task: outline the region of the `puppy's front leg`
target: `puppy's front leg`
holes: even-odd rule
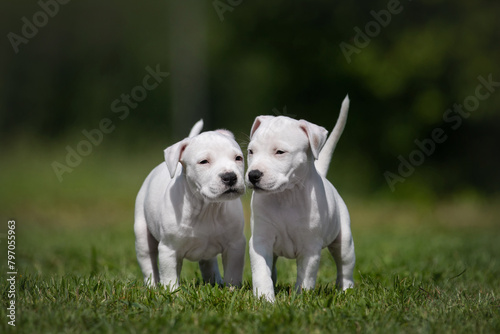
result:
[[[319,269],[320,261],[321,249],[320,251],[310,254],[306,255],[302,255],[297,258],[297,279],[295,288],[297,292],[301,292],[302,289],[307,289],[305,290],[313,289],[315,286],[317,275]]]
[[[160,282],[164,287],[169,287],[171,291],[177,289],[180,281],[180,275],[182,267],[183,258],[178,258],[176,252],[166,245],[160,242],[158,246],[159,256],[159,270]]]
[[[243,235],[239,240],[229,245],[229,247],[222,253],[222,257],[224,272],[224,283],[237,286],[241,286],[243,273],[245,253],[246,243],[245,237]]]
[[[249,249],[251,264],[253,287],[254,296],[260,297],[264,296],[268,301],[273,302],[275,301],[274,287],[272,278],[273,264],[273,250],[272,245],[264,242],[264,240],[258,240],[253,236],[252,236],[249,243]]]
[[[202,275],[203,281],[212,284],[222,284],[222,281],[218,265],[217,258],[218,257],[214,257],[214,258],[207,260],[203,260],[199,261],[199,265]]]

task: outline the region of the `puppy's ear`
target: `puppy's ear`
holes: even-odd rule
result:
[[[275,117],[273,116],[257,116],[252,126],[250,134],[250,138],[252,138],[255,131],[259,128],[262,123]]]
[[[300,120],[299,123],[300,128],[305,132],[308,137],[311,150],[315,159],[318,159],[319,154],[321,150],[327,139],[328,131],[324,128],[304,120]]]
[[[216,132],[228,137],[234,140],[235,138],[232,132],[228,130],[224,129],[219,129],[217,130],[216,131]]]
[[[188,145],[190,141],[189,138],[187,138],[169,147],[164,150],[164,155],[167,168],[172,179],[174,177],[178,164],[180,161],[183,153],[185,149]]]

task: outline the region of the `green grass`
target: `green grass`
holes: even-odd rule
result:
[[[4,278],[0,283],[3,304],[0,310],[0,332],[40,333],[111,332],[142,333],[166,332],[275,333],[500,333],[500,207],[495,200],[457,199],[429,205],[383,200],[376,201],[360,200],[347,196],[346,200],[351,212],[357,259],[354,289],[342,293],[334,290],[335,266],[327,251],[323,252],[316,289],[297,295],[293,290],[296,272],[294,260],[280,259],[278,263],[277,303],[273,305],[253,297],[249,262],[245,265],[244,285],[240,290],[204,285],[196,263],[184,262],[181,287],[176,291],[144,288],[135,256],[133,229],[133,204],[136,192],[147,173],[162,156],[161,151],[134,153],[135,160],[120,152],[105,156],[106,147],[100,147],[60,184],[52,173],[50,163],[60,152],[56,149],[38,154],[29,162],[22,150],[6,153],[8,164],[1,165],[0,192],[1,233],[6,233],[6,220],[16,218],[16,263],[19,270],[16,283],[16,329],[8,325],[6,315],[8,283]],[[0,238],[0,254],[7,254],[5,239]],[[6,273],[5,256],[1,255],[0,271]],[[244,205],[248,216],[248,195]]]

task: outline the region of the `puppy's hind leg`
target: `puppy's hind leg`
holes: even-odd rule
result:
[[[343,223],[340,233],[332,244],[327,247],[334,258],[336,264],[337,272],[336,287],[340,290],[345,290],[354,286],[353,274],[355,263],[354,243],[352,237],[349,225],[345,226]]]
[[[207,260],[203,260],[199,261],[199,265],[202,275],[203,281],[207,283],[213,284],[217,284],[221,285],[222,284],[222,280],[219,269],[218,264],[217,257]]]
[[[136,214],[134,227],[134,231],[136,238],[135,244],[137,259],[143,274],[145,284],[149,286],[155,286],[159,281],[158,262],[158,241],[153,237],[149,231],[144,217],[140,215]]]

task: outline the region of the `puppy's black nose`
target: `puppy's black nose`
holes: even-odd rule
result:
[[[220,175],[222,182],[228,186],[233,186],[237,181],[237,175],[233,172],[228,172]]]
[[[257,170],[251,170],[248,174],[249,181],[253,184],[255,185],[258,181],[259,182],[263,174],[261,171]]]

